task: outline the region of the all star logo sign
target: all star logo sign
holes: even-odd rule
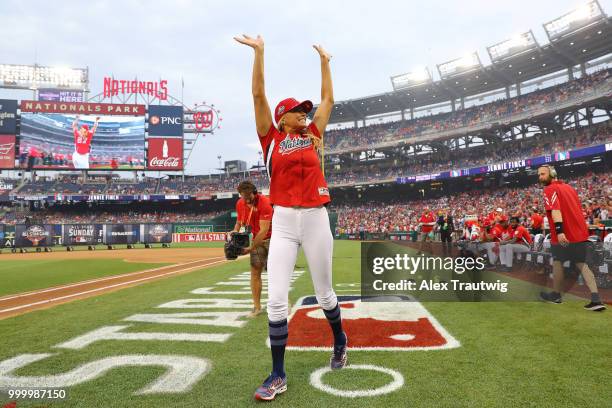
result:
[[[283,141],[279,143],[278,153],[285,155],[289,154],[295,151],[308,148],[312,145],[310,138],[306,137],[294,136],[296,137],[291,138],[289,134],[288,134]]]
[[[279,115],[283,114],[285,110],[285,106],[283,105],[284,106],[280,106],[277,110],[277,115]]]
[[[339,296],[338,301],[341,307],[343,329],[347,333],[350,348],[368,350],[393,350],[402,351],[448,349],[459,347],[460,343],[442,327],[440,323],[418,302],[399,299],[395,302],[362,302],[359,296]],[[289,323],[288,349],[303,350],[329,350],[334,342],[327,320],[313,295],[299,299],[292,311]]]

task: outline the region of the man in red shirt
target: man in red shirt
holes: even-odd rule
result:
[[[591,293],[591,302],[583,307],[588,310],[597,311],[603,311],[605,307],[600,298],[593,273],[587,265],[586,260],[588,237],[588,229],[582,213],[581,203],[577,193],[572,187],[558,180],[556,171],[553,166],[543,165],[538,170],[539,181],[544,187],[544,201],[551,232],[551,249],[553,260],[553,292],[541,293],[542,300],[554,303],[561,303],[561,293],[564,277],[563,262],[570,261],[574,263],[581,273],[587,286]]]
[[[421,232],[420,241],[421,241],[420,248],[420,252],[423,252],[425,242],[429,242],[429,252],[432,252],[431,243],[433,234],[433,230],[436,223],[436,219],[432,211],[426,206],[419,220],[419,224]]]
[[[258,192],[255,185],[249,181],[242,181],[238,187],[238,191],[241,197],[236,204],[237,220],[234,228],[231,233],[243,231],[249,227],[253,237],[250,247],[243,249],[243,254],[250,254],[251,276],[251,287],[254,305],[253,311],[251,312],[250,317],[254,317],[262,313],[261,302],[260,303],[262,286],[261,275],[263,269],[267,264],[270,240],[272,231],[271,226],[273,211],[272,207],[268,198]]]
[[[511,217],[509,226],[506,224],[507,220],[507,216],[502,216],[502,228],[505,224],[507,226],[500,240],[500,260],[506,272],[511,272],[512,270],[513,258],[515,253],[523,253],[529,251],[532,242],[532,238],[528,230],[524,226],[520,225],[518,217]]]
[[[538,210],[534,207],[531,215],[530,218],[531,225],[530,226],[532,235],[540,234],[542,233],[543,221],[544,221],[542,215],[539,214]]]
[[[79,115],[77,115],[72,125],[74,138],[75,150],[72,155],[72,161],[75,169],[90,169],[89,158],[92,139],[97,129],[100,117],[96,117],[93,128],[90,131],[88,125],[84,124],[79,128],[78,124],[79,120]]]
[[[484,220],[480,238],[481,243],[478,246],[479,251],[486,250],[489,264],[488,267],[493,268],[497,261],[499,254],[499,241],[505,228],[502,228],[499,223],[490,220],[496,218],[497,216],[493,218],[488,217]]]

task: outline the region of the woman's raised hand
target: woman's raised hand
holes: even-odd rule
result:
[[[256,38],[249,37],[248,35],[244,34],[240,37],[234,37],[235,40],[240,43],[248,46],[256,50],[258,49],[263,50],[264,46],[264,42],[262,37],[258,34]]]
[[[326,51],[325,51],[321,45],[313,45],[313,47],[319,54],[321,58],[325,58],[329,62],[332,56]]]

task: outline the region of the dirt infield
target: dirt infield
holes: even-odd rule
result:
[[[181,263],[223,255],[223,248],[157,248],[155,249],[126,249],[112,250],[100,249],[93,251],[74,251],[70,252],[66,251],[44,252],[30,252],[22,254],[18,253],[4,253],[0,255],[0,260],[64,260],[87,259],[121,259],[127,262],[166,263]]]
[[[224,257],[222,248],[174,248],[169,249],[143,250],[84,251],[17,254],[2,255],[2,259],[52,259],[56,260],[69,259],[123,259],[129,262],[147,262],[172,263],[174,264],[148,270],[101,278],[18,294],[7,296],[0,298],[0,320],[10,317],[72,301],[102,294],[184,273],[227,262]]]

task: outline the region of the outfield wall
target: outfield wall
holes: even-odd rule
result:
[[[91,224],[18,224],[14,226],[0,224],[0,248],[38,248],[58,246],[122,245],[129,244],[166,244],[176,242],[200,242],[225,241],[225,231],[215,231],[217,226],[210,224],[193,223],[189,224],[158,223],[110,224],[89,223]]]

